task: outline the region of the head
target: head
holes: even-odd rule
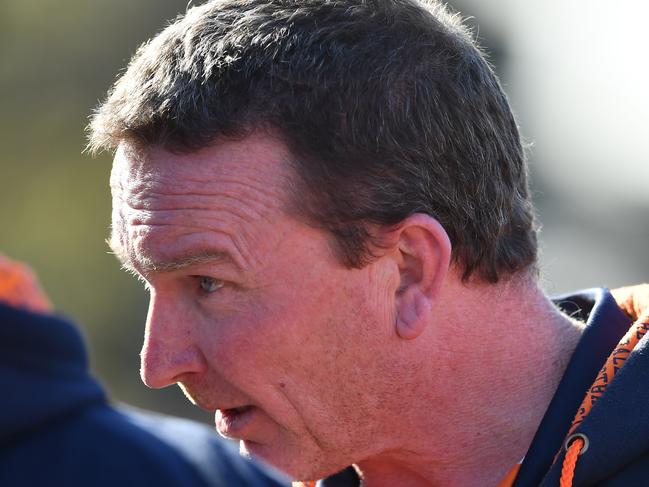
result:
[[[263,456],[298,477],[318,476],[397,445],[399,435],[382,436],[384,423],[396,421],[413,389],[403,367],[418,367],[418,343],[438,339],[428,325],[447,279],[494,284],[535,266],[536,238],[522,149],[516,123],[494,73],[459,18],[439,4],[389,0],[343,2],[225,0],[194,7],[141,48],[94,116],[91,125],[91,149],[118,148],[111,182],[114,199],[112,246],[149,283],[151,298],[143,356],[143,377],[154,388],[179,382],[191,398],[208,409],[219,409],[221,431],[243,439],[243,448]]]

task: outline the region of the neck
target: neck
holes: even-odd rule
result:
[[[423,369],[420,380],[422,394],[417,396],[418,403],[409,405],[403,417],[405,424],[389,428],[410,433],[396,448],[359,462],[357,468],[366,487],[401,486],[456,486],[461,487],[497,485],[507,471],[524,456],[561,378],[582,331],[582,326],[559,312],[532,279],[517,278],[497,285],[463,285],[459,281],[446,287],[426,339],[416,354],[428,362],[413,370]],[[463,303],[461,308],[449,309],[447,303]]]

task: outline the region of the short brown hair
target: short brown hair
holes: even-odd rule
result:
[[[278,134],[294,156],[293,164],[302,184],[298,196],[306,218],[334,234],[337,249],[347,265],[361,267],[370,256],[371,224],[392,225],[419,211],[435,217],[447,231],[452,242],[454,260],[462,266],[464,279],[476,273],[488,282],[535,265],[537,252],[536,229],[529,195],[526,164],[517,125],[496,76],[459,17],[439,3],[406,0],[216,0],[191,9],[138,50],[127,69],[92,118],[89,148],[93,150],[113,148],[123,141],[147,145],[157,144],[175,152],[188,152],[207,146],[218,137],[243,137],[252,130],[267,129]]]

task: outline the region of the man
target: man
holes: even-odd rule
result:
[[[177,383],[193,403],[214,413],[219,433],[240,440],[241,452],[266,459],[298,480],[324,479],[323,485],[410,486],[493,486],[525,456],[515,485],[557,485],[565,455],[562,445],[587,388],[632,321],[604,290],[563,299],[563,312],[538,287],[536,272],[537,243],[523,151],[516,124],[498,81],[465,27],[440,4],[405,0],[223,0],[193,8],[140,49],[92,120],[90,148],[117,148],[111,180],[113,203],[111,246],[125,266],[144,278],[151,293],[142,357],[142,379],[154,389]],[[630,455],[593,474],[611,443],[594,444],[568,471],[576,474],[576,482],[604,481],[636,460],[647,467],[649,442],[639,439]],[[584,452],[581,436],[571,451]],[[333,477],[351,463],[355,470]],[[634,398],[648,398],[645,389]]]
[[[66,320],[52,313],[51,305],[29,269],[0,255],[0,383],[3,387],[0,423],[0,485],[16,487],[39,486],[130,486],[207,487],[258,486],[277,487],[288,484],[263,467],[243,460],[205,426],[189,421],[109,405],[101,387],[89,374],[84,346],[78,330]]]

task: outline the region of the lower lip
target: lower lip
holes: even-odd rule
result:
[[[227,438],[232,438],[241,439],[242,435],[245,434],[245,429],[249,426],[253,419],[256,411],[256,407],[250,406],[245,409],[240,411],[236,411],[232,409],[222,410],[218,409],[215,413],[215,423],[217,431],[223,436]]]

